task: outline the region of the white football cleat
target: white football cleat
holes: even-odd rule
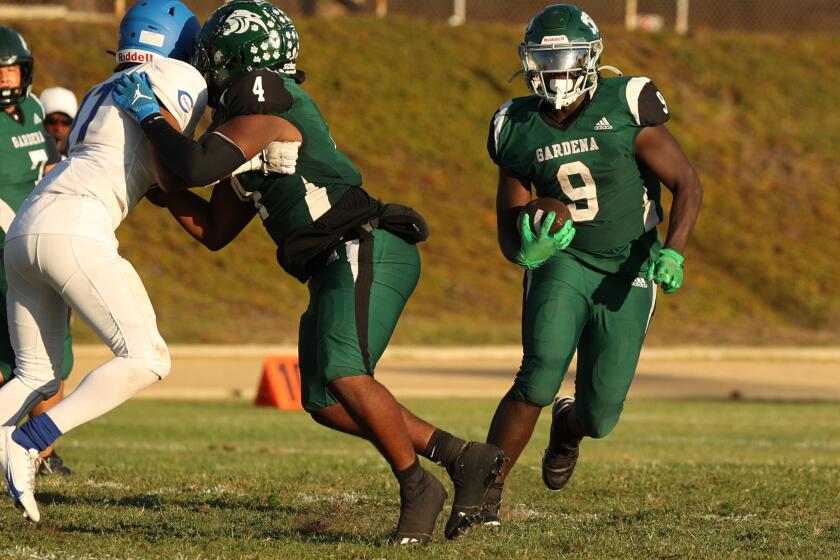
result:
[[[34,495],[35,478],[40,460],[38,452],[34,449],[27,450],[12,439],[11,434],[15,429],[14,425],[0,428],[0,464],[11,496],[23,507],[26,517],[35,522],[40,521],[40,515]]]

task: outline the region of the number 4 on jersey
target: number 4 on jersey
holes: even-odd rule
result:
[[[263,76],[259,75],[255,78],[252,91],[257,97],[257,102],[263,102],[265,101],[263,85]]]

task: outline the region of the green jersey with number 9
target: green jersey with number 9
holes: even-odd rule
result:
[[[661,125],[669,119],[668,109],[663,96],[649,79],[641,77],[601,78],[593,95],[568,119],[562,123],[553,118],[553,109],[536,95],[510,100],[498,109],[491,122],[487,149],[497,165],[535,188],[537,197],[554,197],[566,202],[578,233],[567,251],[586,264],[608,273],[619,273],[636,276],[646,269],[647,261],[658,253],[661,246],[655,228],[662,218],[659,179],[635,156],[634,143],[643,127]]]

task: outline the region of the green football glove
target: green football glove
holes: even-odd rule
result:
[[[656,259],[652,261],[647,270],[647,280],[652,280],[661,285],[665,294],[673,293],[681,288],[683,280],[683,267],[684,257],[678,252],[672,249],[662,249]]]
[[[527,212],[523,212],[520,218],[520,232],[521,242],[519,251],[516,258],[516,262],[525,269],[536,269],[551,257],[568,247],[575,235],[575,231],[572,221],[568,220],[559,231],[554,234],[549,233],[556,218],[556,212],[549,212],[543,221],[538,235],[535,236],[531,224],[531,218]]]

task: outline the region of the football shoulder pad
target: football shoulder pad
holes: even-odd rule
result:
[[[281,114],[290,110],[294,104],[294,98],[285,85],[283,77],[276,72],[266,69],[257,69],[242,76],[233,83],[224,93],[222,100],[224,108],[225,121],[240,115],[256,115]]]
[[[536,111],[538,115],[540,98],[536,96],[527,96],[512,99],[506,102],[499,107],[491,119],[488,134],[487,147],[490,157],[497,165],[505,167],[504,162],[506,149],[515,124],[519,122],[527,121],[531,113]]]
[[[207,89],[204,80],[197,70],[187,63],[171,58],[159,57],[151,61],[142,64],[130,70],[132,72],[146,72],[155,95],[160,102],[176,119],[184,133],[191,136],[206,107],[207,101]]]
[[[645,77],[632,77],[627,80],[625,88],[625,96],[627,105],[636,126],[643,127],[649,127],[663,124],[670,119],[669,110],[664,96],[650,79]]]

